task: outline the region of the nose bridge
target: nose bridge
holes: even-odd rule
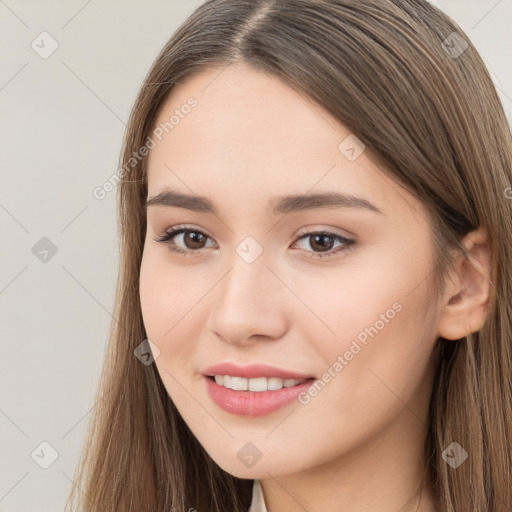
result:
[[[237,253],[230,260],[230,270],[221,287],[222,291],[219,301],[219,305],[225,308],[235,306],[240,314],[244,314],[245,311],[257,313],[257,311],[262,312],[266,301],[271,279],[275,278],[267,267],[268,262],[266,257],[262,255],[255,257],[254,249],[250,248],[248,251],[246,246],[241,244],[237,249]]]
[[[269,262],[263,247],[254,240],[245,239],[236,248],[236,252],[229,261],[230,269],[218,285],[211,321],[213,330],[227,341],[240,342],[255,334],[269,337],[279,336],[279,331],[283,326],[284,316],[280,306],[276,286],[283,286],[267,266]]]
[[[268,282],[272,275],[267,266],[270,262],[268,260],[268,251],[266,251],[261,243],[252,236],[246,236],[235,248],[234,252],[229,259],[229,263],[231,270],[226,279],[225,287],[227,288],[226,294],[237,300],[244,302],[246,296],[250,300],[253,294],[257,295],[270,285]]]

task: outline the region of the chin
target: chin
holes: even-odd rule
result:
[[[242,479],[268,479],[270,474],[275,477],[290,473],[293,469],[290,465],[289,459],[282,464],[274,459],[270,460],[263,456],[256,462],[244,461],[243,456],[241,461],[236,453],[234,453],[234,459],[227,460],[225,456],[218,458],[211,457],[220,468],[234,477]]]

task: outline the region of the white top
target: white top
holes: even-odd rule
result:
[[[251,504],[248,512],[268,512],[265,503],[261,485],[259,480],[254,480],[252,498]]]

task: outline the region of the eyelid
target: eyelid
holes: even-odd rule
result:
[[[324,253],[311,251],[304,251],[311,254],[308,258],[317,260],[323,258],[332,258],[353,248],[357,245],[355,238],[348,238],[343,235],[328,230],[338,228],[320,228],[304,227],[299,230],[293,242],[292,247],[302,240],[309,236],[318,235],[325,235],[338,240],[342,240],[345,244],[335,250],[332,249]],[[182,249],[171,242],[173,238],[188,231],[190,232],[199,233],[212,240],[215,240],[205,230],[189,225],[179,224],[166,229],[162,235],[153,239],[158,242],[168,244],[168,249],[172,252],[180,254],[184,256],[200,256],[203,249],[191,250]]]
[[[357,238],[355,234],[347,230],[342,230],[340,228],[333,227],[327,226],[329,227],[315,227],[313,224],[313,227],[308,226],[300,229],[297,233],[298,236],[301,236],[309,234],[313,234],[321,232],[328,233],[334,235],[339,236],[348,240],[353,238]],[[338,233],[340,230],[344,232],[345,234]]]
[[[300,229],[296,234],[297,237],[315,233],[323,232],[339,236],[346,239],[350,239],[350,237],[356,237],[356,235],[346,230],[343,230],[347,235],[334,232],[329,230],[335,230],[340,228],[330,227],[311,227],[307,226]],[[200,233],[203,234],[211,239],[214,239],[203,229],[192,225],[180,224],[166,228],[161,236],[165,236],[167,234],[172,231],[177,231],[182,229]]]

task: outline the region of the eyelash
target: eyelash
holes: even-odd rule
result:
[[[167,244],[169,251],[186,256],[194,256],[201,250],[184,250],[176,246],[176,245],[171,239],[180,234],[187,232],[198,233],[208,238],[211,238],[204,232],[202,230],[180,225],[175,227],[175,228],[165,232],[162,236],[153,239],[157,242]],[[334,256],[348,251],[354,248],[356,244],[355,240],[348,239],[339,235],[325,231],[311,231],[313,232],[302,233],[297,241],[307,238],[314,235],[319,235],[328,236],[343,243],[342,247],[335,250],[331,249],[330,252],[324,253],[314,253],[316,256],[307,256],[313,259],[334,257]]]

